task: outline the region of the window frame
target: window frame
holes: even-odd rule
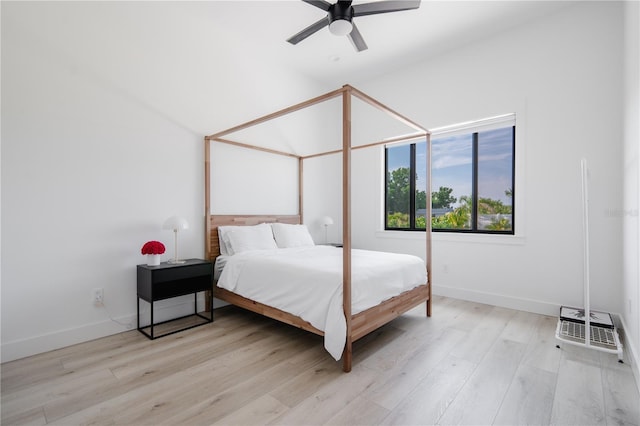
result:
[[[431,134],[431,145],[439,136],[462,134],[472,134],[472,189],[471,225],[471,229],[439,228],[431,228],[432,232],[442,233],[465,234],[516,235],[516,152],[516,120],[515,113],[490,118],[434,129]],[[512,193],[511,214],[511,230],[491,230],[478,228],[478,206],[479,202],[478,191],[478,164],[479,160],[478,145],[478,134],[484,131],[511,127],[511,189]],[[388,149],[399,144],[397,143],[385,145],[384,150],[384,231],[407,231],[411,232],[420,231],[425,232],[427,227],[418,229],[415,225],[417,216],[415,207],[416,191],[416,144],[421,143],[426,143],[426,140],[422,139],[417,141],[410,142],[410,159],[409,163],[410,187],[409,227],[402,228],[388,227],[388,184],[389,176]],[[427,185],[432,186],[431,176],[427,176]],[[432,161],[432,155],[429,151],[428,155],[429,161]],[[407,140],[402,142],[407,145]]]

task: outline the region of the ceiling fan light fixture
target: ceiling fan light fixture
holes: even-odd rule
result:
[[[326,0],[301,0],[328,13],[326,18],[321,19],[312,24],[288,39],[286,41],[294,45],[328,26],[331,34],[338,36],[347,36],[355,48],[359,52],[364,51],[368,48],[356,25],[352,21],[355,17],[362,16],[388,13],[414,9],[418,9],[422,0],[376,0],[369,3],[359,3],[352,6],[353,0],[338,0],[332,3]]]
[[[329,29],[332,34],[338,36],[344,36],[350,34],[353,29],[353,25],[350,21],[343,19],[337,19],[329,24]]]

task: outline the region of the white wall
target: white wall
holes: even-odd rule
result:
[[[323,92],[314,83],[276,66],[228,49],[224,35],[205,23],[203,16],[170,2],[2,2],[2,287],[1,292],[2,362],[118,332],[135,326],[136,300],[135,265],[145,261],[139,250],[145,241],[157,239],[168,245],[163,261],[173,256],[172,233],[161,229],[162,222],[174,213],[186,217],[191,228],[180,234],[180,257],[204,256],[204,136]],[[91,289],[104,288],[105,308],[95,307],[91,302]],[[182,310],[180,298],[159,305],[165,309]]]
[[[638,364],[640,357],[640,274],[639,268],[640,250],[640,228],[638,224],[638,219],[640,187],[640,152],[640,42],[640,2],[625,2],[624,16],[625,23],[624,134],[623,157],[623,203],[620,213],[623,223],[623,303],[621,311],[624,322],[627,349],[633,354],[635,362],[633,366],[637,384],[640,386],[640,375]]]
[[[325,244],[325,227],[320,223],[320,219],[325,216],[332,217],[334,224],[326,227],[326,242],[331,243],[343,242],[342,235],[342,154],[333,155],[316,157],[304,160],[304,173],[303,198],[304,220],[316,244]]]
[[[622,220],[615,212],[622,208],[622,131],[622,3],[587,2],[570,6],[552,15],[417,64],[403,71],[358,85],[362,90],[428,128],[441,126],[513,112],[517,113],[516,182],[516,237],[471,236],[435,234],[433,252],[435,293],[556,315],[559,305],[582,305],[583,296],[580,158],[587,158],[590,169],[590,203],[592,308],[622,313]],[[382,149],[358,154],[356,176],[368,176],[357,181],[358,190],[353,200],[354,214],[361,226],[354,228],[353,241],[355,246],[425,254],[421,236],[381,232],[382,197],[380,189],[382,178]]]
[[[211,149],[211,214],[298,214],[298,173],[299,161],[295,158],[219,143],[211,142]]]

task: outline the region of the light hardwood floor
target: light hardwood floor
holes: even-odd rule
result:
[[[1,404],[3,425],[34,424],[81,424],[170,425],[335,424],[356,425],[462,424],[485,425],[556,424],[579,425],[598,424],[639,425],[639,396],[629,365],[617,363],[617,356],[570,346],[555,348],[555,318],[435,296],[432,317],[426,319],[422,305],[354,344],[354,368],[348,375],[323,349],[322,338],[230,306],[217,311],[214,323],[151,341],[135,330],[1,365]]]

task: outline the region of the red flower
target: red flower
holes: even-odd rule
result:
[[[163,243],[158,241],[147,241],[143,246],[141,250],[141,253],[145,255],[150,254],[163,254],[165,251],[165,247]]]

